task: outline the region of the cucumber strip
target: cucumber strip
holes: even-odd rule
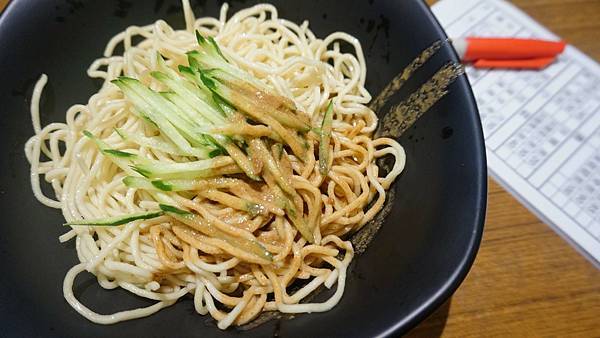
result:
[[[126,97],[131,100],[135,107],[150,119],[166,137],[185,153],[191,156],[197,156],[197,152],[183,136],[179,132],[159,111],[160,107],[151,104],[144,99],[145,96],[149,97],[155,95],[161,98],[160,95],[147,88],[138,81],[134,79],[125,77],[120,77],[119,79],[111,81],[121,89]]]
[[[182,75],[187,79],[198,86],[204,92],[211,93],[211,98],[210,102],[213,107],[219,110],[228,118],[237,112],[234,107],[233,107],[220,97],[208,89],[204,84],[200,77],[200,72],[195,70],[190,67],[186,67],[181,65],[180,64],[179,69]]]
[[[221,174],[220,167],[224,167],[235,162],[229,157],[221,156],[210,159],[191,162],[177,163],[162,163],[154,161],[146,163],[142,163],[132,166],[132,169],[145,177],[150,178],[166,179],[175,178],[189,179],[215,176]]]
[[[251,75],[232,64],[228,62],[221,52],[216,41],[212,38],[203,38],[196,30],[196,35],[198,42],[199,50],[191,51],[187,53],[188,57],[188,62],[192,70],[209,69],[220,69],[240,81],[251,84],[256,88],[267,93],[273,93],[271,88]],[[284,103],[286,107],[292,110],[295,110],[295,106],[291,100],[287,100]]]
[[[171,192],[190,191],[203,191],[199,194],[209,199],[220,202],[226,198],[231,199],[223,204],[229,204],[233,201],[238,207],[235,208],[248,212],[253,217],[266,211],[278,214],[283,214],[283,210],[277,206],[263,201],[255,196],[248,200],[246,194],[241,195],[235,192],[232,193],[237,196],[227,195],[226,197],[223,192],[217,191],[219,184],[218,182],[198,179],[186,180],[150,180],[140,177],[127,176],[123,179],[123,183],[128,187],[153,191]]]
[[[161,54],[157,52],[157,64],[159,71],[158,73],[162,73],[167,76],[170,80],[175,81],[181,86],[182,86],[205,102],[210,102],[211,98],[210,91],[203,86],[199,86],[193,85],[197,82],[193,80],[194,72],[191,68],[180,65],[179,64],[178,69],[179,73],[167,66],[165,61]],[[182,75],[185,79],[181,79]],[[188,78],[188,81],[184,80]],[[162,82],[161,80],[157,79],[158,80]]]
[[[332,131],[333,109],[333,102],[330,100],[321,125],[320,137],[319,152],[319,172],[323,177],[327,176],[330,169],[329,166],[329,147],[331,136]]]
[[[207,87],[239,109],[251,118],[259,122],[263,123],[272,128],[274,132],[278,134],[280,138],[284,139],[298,158],[303,161],[306,159],[306,148],[298,135],[294,131],[286,129],[282,124],[273,117],[260,109],[233,90],[223,85],[217,81],[213,81],[202,73],[201,76]]]
[[[123,179],[123,183],[128,187],[154,191],[192,191],[206,188],[210,185],[204,180],[194,179],[154,180],[150,180],[140,177],[128,176]]]
[[[101,152],[109,156],[121,158],[135,158],[137,155],[123,151],[111,149],[107,144],[101,140],[95,137],[90,131],[84,130],[83,133],[84,135],[94,141],[97,146]]]
[[[225,123],[225,119],[221,112],[213,107],[198,96],[197,91],[191,89],[182,83],[184,80],[176,80],[172,79],[163,73],[154,71],[149,74],[170,88],[174,92],[178,94],[191,106],[196,108],[206,119],[215,124],[221,124]]]
[[[255,172],[251,162],[239,148],[232,142],[230,138],[225,136],[214,133],[211,133],[210,129],[200,127],[200,130],[206,134],[204,139],[208,139],[212,144],[225,150],[251,179],[259,181],[260,179],[257,172]],[[180,95],[173,93],[164,93],[171,101],[176,106],[172,109],[188,112],[200,112],[183,99]],[[176,126],[179,126],[179,122],[173,121]],[[210,135],[209,139],[206,135]]]
[[[171,191],[169,190],[164,190],[159,188],[152,184],[153,181],[150,181],[142,177],[126,176],[126,177],[122,179],[123,184],[128,187],[146,190],[156,190]],[[164,188],[167,189],[169,188]]]
[[[62,224],[68,226],[79,226],[77,225],[86,226],[116,226],[125,224],[137,220],[141,220],[155,218],[163,215],[165,213],[162,211],[154,211],[150,212],[140,213],[135,214],[97,219],[89,220],[85,219],[69,222]]]
[[[94,136],[90,131],[84,130],[83,134],[94,142],[102,154],[109,157],[113,163],[126,172],[130,173],[132,171],[129,167],[131,163],[131,160],[136,159],[137,155],[130,153],[122,151],[112,149],[106,143]]]
[[[156,54],[157,68],[164,73],[171,77],[175,78],[179,77],[176,71],[172,69],[167,65],[165,60],[163,56],[159,53],[161,52],[156,52]]]
[[[250,114],[257,114],[254,112],[259,112],[270,116],[283,125],[290,128],[304,132],[310,130],[310,126],[307,121],[303,121],[298,115],[295,115],[295,108],[292,109],[288,108],[286,103],[287,99],[279,95],[261,90],[248,83],[239,80],[220,69],[201,70],[200,78],[206,86],[208,88],[220,96],[227,102],[240,109]]]
[[[196,30],[196,37],[198,42],[199,50],[188,52],[188,62],[190,57],[194,59],[193,63],[189,63],[191,67],[197,69],[201,68],[208,69],[218,68],[236,76],[240,79],[251,83],[258,88],[265,89],[269,89],[266,85],[257,80],[257,79],[228,62],[220,50],[215,40],[211,37],[205,38]]]
[[[162,94],[158,94],[163,96],[164,102],[161,102],[170,110],[163,110],[162,112],[165,118],[169,120],[194,147],[208,147],[213,145],[205,138],[203,131],[207,129],[202,127],[197,122],[177,106],[167,99]]]
[[[313,233],[308,226],[305,221],[301,214],[300,215],[294,204],[291,200],[284,196],[285,200],[284,205],[284,209],[286,213],[292,222],[294,226],[309,243],[314,243],[314,237]]]
[[[244,172],[247,176],[253,180],[258,181],[262,181],[255,169],[253,164],[249,158],[245,155],[239,147],[232,142],[229,142],[223,145],[223,146],[227,152],[236,163]]]
[[[203,124],[209,123],[203,116],[199,115],[194,116],[187,113],[187,111],[183,111],[180,107],[175,104],[170,98],[178,95],[173,92],[158,92],[166,100],[165,104],[169,105],[172,111],[176,113],[178,117],[182,120],[180,123],[184,123],[194,127],[194,128],[198,127]],[[177,124],[173,124],[177,127]]]
[[[208,103],[214,108],[218,110],[220,109],[219,104],[216,102],[212,93],[202,82],[199,77],[200,75],[198,71],[191,67],[187,67],[179,64],[178,69],[181,75],[190,82],[185,84],[189,89],[193,88],[193,91],[197,93],[197,96],[203,100]]]
[[[193,179],[157,180],[150,180],[141,177],[127,176],[121,181],[128,187],[147,190],[150,191],[193,191],[208,187],[210,185],[204,180]]]
[[[312,232],[306,224],[302,216],[297,210],[292,199],[299,195],[293,187],[292,188],[291,182],[288,182],[276,161],[263,143],[258,138],[251,141],[250,146],[252,150],[265,165],[271,179],[275,181],[278,189],[274,189],[280,196],[281,205],[294,225],[306,240],[312,243],[314,242],[314,237]],[[269,185],[272,186],[270,180],[266,180]],[[293,198],[288,198],[289,196]]]
[[[201,71],[204,77],[213,81],[217,81],[231,89],[232,91],[246,100],[257,109],[261,110],[270,115],[284,125],[291,128],[305,132],[309,130],[310,126],[307,118],[303,120],[296,112],[296,108],[292,101],[270,90],[264,90],[256,87],[250,83],[242,81],[220,69],[212,69]],[[225,99],[231,101],[226,96]]]
[[[231,117],[237,113],[237,112],[234,107],[224,100],[219,96],[213,93],[213,100],[225,114],[226,116]],[[199,77],[198,80],[200,80]],[[201,80],[200,83],[202,83]]]
[[[190,180],[166,180],[160,181],[161,185],[168,186],[171,190],[169,191],[188,191],[199,190],[207,187],[209,183],[204,180],[196,179]]]
[[[283,143],[283,141],[278,134],[274,133],[272,129],[264,125],[251,125],[247,123],[243,122],[236,122],[238,123],[233,123],[219,127],[216,127],[212,129],[213,132],[225,135],[232,137],[236,136],[242,136],[254,138],[257,137],[267,137],[279,143]]]
[[[179,95],[173,92],[165,92],[160,94],[178,107],[181,111],[185,113],[187,117],[194,120],[196,125],[197,124],[200,126],[205,126],[204,129],[209,130],[208,126],[212,125],[213,123],[207,119],[205,117],[198,109],[191,105],[187,102]]]
[[[254,139],[250,141],[250,148],[255,155],[265,164],[266,168],[272,175],[275,180],[284,192],[291,195],[295,195],[296,193],[295,189],[291,185],[291,183],[286,181],[277,163],[271,154],[263,143],[260,139]]]
[[[214,132],[213,128],[208,126],[214,125],[212,122],[207,120],[198,109],[191,105],[179,95],[175,93],[162,93],[169,101],[175,105],[177,110],[183,112],[189,116],[190,118],[199,120],[204,126],[200,125],[194,128],[199,132],[202,132],[207,145],[214,146],[218,148],[227,149],[226,145],[231,143],[231,139],[227,137]],[[224,121],[221,125],[226,123]]]
[[[172,103],[176,106],[178,110],[183,112],[189,116],[190,118],[199,120],[200,124],[195,129],[204,135],[204,139],[207,141],[207,145],[215,146],[223,148],[224,144],[229,142],[229,138],[225,137],[214,132],[212,125],[215,125],[206,119],[205,118],[198,109],[191,105],[179,95],[175,93],[163,93],[162,95],[168,99]],[[220,140],[220,143],[215,141]]]
[[[176,207],[170,205],[164,204],[160,203],[162,204],[159,204],[159,207],[162,211],[171,213],[179,215],[192,215],[192,213],[188,211],[180,209]]]
[[[269,173],[265,176],[265,180],[269,186],[275,193],[276,198],[275,203],[276,201],[278,207],[284,209],[285,213],[290,220],[293,225],[300,233],[309,243],[314,243],[314,237],[313,233],[309,228],[304,219],[302,214],[298,211],[293,201],[286,196],[284,192],[279,185],[275,182],[274,175]]]
[[[185,113],[178,111],[177,107],[161,95],[144,86],[140,82],[126,78],[122,80],[132,91],[136,93],[140,99],[146,102],[148,106],[152,107],[153,115],[159,116],[167,120],[174,128],[180,132],[180,136],[184,137],[189,142],[197,146],[202,146],[202,134],[194,127],[196,126],[192,119],[181,116]],[[162,127],[160,124],[159,128],[162,132]],[[154,116],[149,116],[154,120]],[[131,95],[129,96],[133,97],[136,95]],[[186,151],[190,151],[188,148]]]
[[[115,131],[125,140],[130,141],[139,145],[149,148],[158,150],[162,152],[174,155],[183,156],[189,156],[190,154],[183,151],[172,144],[163,140],[158,137],[148,137],[128,132],[124,130],[116,128]],[[193,156],[200,158],[206,158],[210,157],[210,150],[202,148],[191,148],[194,152]]]

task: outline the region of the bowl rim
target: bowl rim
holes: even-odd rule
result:
[[[397,322],[378,336],[385,337],[394,336],[405,333],[414,328],[442,305],[445,301],[449,299],[463,282],[473,265],[481,243],[484,227],[487,204],[487,163],[483,131],[476,101],[466,73],[456,78],[455,87],[458,83],[461,87],[460,91],[455,89],[454,93],[459,93],[466,98],[466,113],[473,115],[476,122],[474,126],[477,137],[474,141],[476,150],[475,161],[479,162],[477,175],[473,180],[479,190],[476,203],[478,207],[474,220],[474,226],[468,246],[451,276],[447,278],[443,285],[407,317]],[[440,38],[449,40],[445,31],[427,4],[424,0],[417,0],[417,4],[425,15]],[[454,48],[447,42],[443,47],[449,50],[451,57],[451,61],[460,62],[460,58]]]

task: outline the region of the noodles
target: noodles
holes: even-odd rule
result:
[[[75,238],[79,263],[66,274],[63,287],[64,296],[71,306],[84,317],[96,323],[107,324],[147,316],[175,303],[181,297],[192,293],[196,312],[210,314],[221,329],[249,322],[265,311],[296,313],[327,311],[338,303],[344,292],[347,268],[354,254],[351,243],[343,239],[358,230],[382,208],[386,191],[404,168],[405,152],[395,140],[385,138],[371,139],[378,122],[375,113],[367,107],[371,97],[365,88],[366,66],[359,40],[345,33],[336,32],[323,39],[315,38],[306,21],[299,25],[278,17],[276,7],[264,4],[244,9],[227,18],[227,4],[223,5],[219,18],[195,19],[188,1],[183,0],[186,30],[175,30],[161,20],[144,27],[131,26],[109,41],[103,57],[93,62],[87,72],[90,77],[104,79],[103,87],[84,105],[74,105],[66,112],[66,123],[52,123],[44,127],[40,124],[39,103],[47,77],[43,74],[34,89],[31,107],[34,136],[25,144],[25,152],[31,167],[31,185],[36,198],[49,207],[60,208],[68,222],[138,214],[158,209],[160,203],[178,206],[160,217],[135,220],[119,226],[75,226],[60,238],[61,242]],[[248,149],[231,145],[226,150],[231,157],[214,157],[221,164],[205,169],[200,159],[196,161],[200,175],[209,170],[220,173],[217,177],[170,181],[169,191],[162,191],[160,186],[143,186],[144,178],[138,175],[143,166],[132,168],[122,160],[109,156],[106,149],[118,154],[164,163],[163,169],[178,163],[190,164],[189,155],[165,140],[155,125],[145,121],[120,89],[109,82],[123,75],[137,79],[156,91],[165,90],[150,74],[161,65],[156,52],[164,56],[170,69],[187,64],[186,52],[197,48],[195,32],[214,38],[229,61],[261,81],[306,115],[310,126],[320,126],[330,100],[332,104],[331,141],[310,130],[304,134],[290,133],[285,124],[296,123],[295,117],[278,116],[274,119],[258,115],[279,128],[243,122],[218,129],[220,133],[248,138]],[[73,294],[74,278],[84,271],[94,273],[103,288],[123,288],[136,295],[157,301],[152,306],[105,315],[96,313],[79,302]],[[309,303],[302,300],[321,285],[330,288],[337,284],[335,293],[323,303]],[[383,176],[376,164],[378,158],[392,155],[395,160],[393,168]],[[43,195],[39,180],[40,174],[53,187],[55,199]],[[279,205],[276,198],[289,195],[290,203]],[[342,52],[341,43],[353,46],[354,53]],[[138,45],[132,44],[133,37],[144,38]],[[124,50],[123,55],[114,55],[120,45]],[[325,162],[318,154],[331,154]],[[244,163],[245,152],[254,154]],[[83,137],[84,131],[96,138]],[[248,178],[260,174],[254,181]]]

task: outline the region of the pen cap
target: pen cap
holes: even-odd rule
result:
[[[493,60],[508,60],[525,59],[553,57],[561,53],[565,47],[564,41],[548,41],[532,39],[500,38],[480,38],[470,37],[465,40],[466,47],[462,59],[465,61],[472,61],[480,59]]]

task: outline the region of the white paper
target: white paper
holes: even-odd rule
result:
[[[467,73],[477,101],[484,131],[489,172],[499,182],[542,219],[573,244],[596,264],[600,267],[600,65],[572,46],[568,46],[565,51],[554,64],[542,71],[482,70],[467,67]],[[442,0],[433,6],[433,11],[450,38],[473,36],[508,37],[534,37],[554,40],[559,38],[514,6],[502,0]]]

